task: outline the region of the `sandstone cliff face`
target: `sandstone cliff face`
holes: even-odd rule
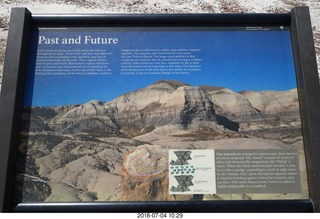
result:
[[[224,114],[230,114],[232,110],[226,110],[227,106],[223,106],[215,105],[210,94],[205,90],[200,87],[195,87],[176,81],[159,81],[143,89],[124,94],[109,102],[91,101],[82,105],[75,105],[67,107],[63,107],[51,108],[46,111],[43,109],[36,109],[32,114],[46,114],[45,121],[42,128],[48,131],[53,131],[65,134],[86,133],[93,135],[105,136],[132,137],[147,133],[158,127],[171,124],[178,124],[183,129],[188,129],[194,120],[207,121],[218,124],[224,127],[235,131],[238,129],[236,124],[229,120]],[[216,108],[222,109],[221,114],[217,114]],[[217,101],[218,105],[222,101]]]
[[[230,90],[222,89],[224,90],[220,90],[213,92],[211,92],[211,97],[214,103],[215,103],[221,107],[223,111],[224,111],[231,115],[236,119],[240,120],[247,119],[256,119],[261,118],[261,115],[259,111],[252,104],[248,98],[238,93],[236,93]]]
[[[290,89],[292,90],[284,91],[270,91],[256,92],[250,91],[242,92],[241,94],[249,100],[253,106],[261,112],[262,112],[268,115],[297,115],[299,112],[299,106],[297,90],[295,89]]]
[[[142,89],[122,95],[109,102],[103,102],[95,100],[89,102],[81,105],[77,105],[56,107],[36,107],[32,109],[30,124],[24,123],[31,131],[37,131],[48,132],[52,131],[64,134],[86,133],[95,136],[108,137],[125,137],[130,138],[146,134],[161,127],[172,125],[178,125],[179,128],[184,130],[191,129],[196,123],[208,130],[217,130],[217,124],[224,129],[235,131],[250,126],[257,121],[259,124],[253,126],[267,126],[270,124],[261,124],[261,121],[267,118],[272,120],[276,119],[280,116],[293,117],[298,117],[299,111],[297,93],[296,89],[281,92],[273,91],[265,91],[261,92],[247,91],[237,93],[227,88],[208,86],[196,87],[177,81],[167,81],[163,80],[154,83]]]

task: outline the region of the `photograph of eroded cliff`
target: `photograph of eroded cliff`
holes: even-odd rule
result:
[[[299,153],[300,171],[302,187],[302,194],[208,194],[201,196],[201,200],[260,199],[279,199],[302,198],[308,196],[301,125],[297,89],[282,91],[247,91],[235,92],[228,88],[212,86],[196,86],[175,80],[159,80],[143,88],[123,94],[108,102],[93,100],[84,104],[46,107],[26,107],[22,120],[21,143],[19,147],[19,158],[17,180],[17,199],[24,202],[109,201],[158,201],[193,200],[200,197],[192,195],[169,195],[168,180],[168,149],[188,150],[193,149],[297,149]]]
[[[240,27],[207,28],[173,28],[157,29],[133,28],[123,31],[100,28],[77,29],[69,28],[58,31],[49,29],[34,31],[30,40],[30,56],[25,84],[24,101],[24,111],[21,124],[21,137],[18,155],[16,193],[17,202],[86,202],[121,201],[148,201],[282,199],[299,199],[308,198],[308,190],[299,105],[289,28],[281,26],[259,28]],[[270,173],[275,176],[282,171],[282,175],[272,178],[251,176],[252,185],[234,175],[228,174],[232,180],[238,180],[239,189],[223,188],[228,184],[223,181],[223,176],[215,181],[215,173],[225,172],[214,161],[222,150],[234,152],[238,150],[273,152],[280,149],[294,152],[293,158],[279,158],[263,155],[263,159],[295,163],[295,169],[286,164],[282,170],[271,167],[266,172],[258,165],[251,163],[248,168],[242,167],[241,171],[253,170],[255,174]],[[196,172],[177,176],[172,174],[169,157],[173,150],[190,151],[201,156],[212,151],[211,173],[210,184],[205,188],[198,186],[197,163],[193,163]],[[83,40],[89,37],[115,39],[113,44],[87,44]],[[254,185],[254,189],[241,190],[240,187]],[[232,157],[246,162],[242,155]],[[259,189],[268,183],[269,188]],[[280,182],[271,183],[267,179]],[[296,189],[282,190],[287,187]],[[56,39],[52,45],[51,39]]]

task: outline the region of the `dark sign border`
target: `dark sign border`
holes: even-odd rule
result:
[[[0,104],[0,189],[0,212],[8,212],[12,211],[21,212],[305,212],[320,211],[320,112],[320,91],[310,17],[308,7],[297,7],[287,14],[166,14],[153,14],[149,15],[133,14],[33,14],[25,8],[12,8],[8,39]],[[254,201],[216,201],[152,202],[116,202],[94,203],[28,203],[12,204],[17,147],[19,142],[21,113],[28,52],[29,37],[33,27],[93,27],[101,25],[109,27],[152,27],[168,26],[172,27],[215,26],[255,26],[263,26],[282,25],[290,26],[301,114],[304,141],[306,156],[310,199],[304,200],[260,200]]]

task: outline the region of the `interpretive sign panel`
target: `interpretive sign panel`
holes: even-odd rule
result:
[[[290,23],[279,22],[273,25],[269,24],[215,25],[151,25],[120,25],[69,26],[33,25],[29,35],[23,94],[21,100],[22,109],[19,135],[12,202],[21,205],[31,203],[98,203],[163,202],[174,203],[196,201],[213,203],[222,200],[306,200],[310,198],[305,144],[306,138],[303,134],[301,107],[298,94],[300,90],[297,83]]]
[[[265,194],[264,199],[287,199],[308,198],[308,193],[300,115],[289,28],[284,26],[259,28],[237,27],[175,28],[142,28],[126,29],[66,28],[60,29],[40,28],[32,33],[24,102],[24,112],[19,152],[28,159],[18,161],[18,190],[22,195],[22,202],[61,201],[113,201],[176,200],[171,194],[212,194],[204,199],[242,199],[236,196],[225,197],[226,194],[245,194],[252,199],[261,199],[260,194]],[[185,171],[189,164],[195,168],[195,173]],[[172,175],[171,169],[175,166],[183,169]],[[168,152],[174,149],[181,149],[170,154],[168,163]],[[142,149],[148,156],[141,160]],[[158,161],[165,162],[167,166],[160,166]],[[170,171],[169,188],[166,183]],[[173,161],[173,155],[177,156],[178,161]]]

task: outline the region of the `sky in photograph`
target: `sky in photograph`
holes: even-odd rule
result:
[[[58,106],[72,104],[82,104],[91,100],[109,101],[123,94],[143,88],[159,80],[177,80],[195,86],[205,85],[226,87],[236,92],[247,90],[261,91],[266,90],[288,90],[296,87],[294,68],[290,36],[290,32],[286,30],[254,31],[220,31],[117,31],[102,31],[98,32],[94,31],[47,31],[34,32],[31,44],[25,92],[25,106]],[[120,74],[121,54],[122,49],[200,49],[202,52],[195,53],[197,57],[202,59],[201,66],[201,71],[194,72],[184,75],[124,75]],[[112,74],[106,75],[35,75],[35,69],[37,61],[37,51],[47,50],[103,49],[110,53],[107,57]],[[71,44],[56,43],[55,39],[84,37],[89,35],[93,37],[112,38],[118,38],[117,44],[105,45]],[[50,44],[38,43],[39,36],[53,39]],[[62,64],[55,61],[54,65],[58,66]],[[73,71],[80,71],[78,68]]]

